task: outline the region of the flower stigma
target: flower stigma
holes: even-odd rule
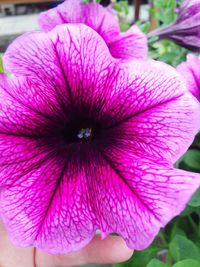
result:
[[[82,140],[90,140],[92,138],[93,134],[92,133],[92,129],[90,128],[83,128],[81,129],[80,129],[77,135],[78,138]]]

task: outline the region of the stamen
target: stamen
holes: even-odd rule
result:
[[[81,139],[90,139],[92,136],[92,129],[90,128],[83,128],[80,130],[79,131],[77,135],[78,138]]]

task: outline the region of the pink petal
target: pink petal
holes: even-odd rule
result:
[[[78,0],[68,0],[63,3],[59,5],[55,8],[51,9],[40,14],[39,21],[40,26],[42,30],[48,31],[52,30],[55,26],[66,23],[83,23],[87,25],[99,33],[103,38],[108,39],[112,36],[118,35],[119,31],[120,31],[116,15],[115,15],[99,4],[95,3],[82,3]]]
[[[100,229],[103,237],[113,232],[117,233],[125,239],[129,247],[133,249],[143,249],[149,245],[159,230],[171,219],[182,211],[191,196],[200,184],[200,175],[173,169],[164,162],[158,159],[154,161],[138,157],[119,148],[103,148],[99,152],[90,149],[84,156],[82,163],[80,155],[73,157],[71,153],[64,159],[52,156],[39,165],[36,160],[34,167],[29,166],[21,177],[11,185],[7,185],[6,189],[1,189],[0,213],[14,243],[21,246],[35,246],[51,253],[65,253],[78,250],[89,242],[94,235],[96,229]]]
[[[152,61],[134,61],[127,64],[120,64],[109,56],[108,50],[100,37],[88,27],[81,25],[77,26],[69,25],[57,27],[53,32],[49,33],[49,37],[55,45],[58,58],[62,65],[62,72],[67,80],[67,84],[70,89],[70,96],[73,101],[73,104],[80,113],[83,107],[85,107],[98,118],[103,121],[109,129],[124,122],[129,121],[121,129],[127,128],[127,136],[115,137],[117,139],[132,145],[133,148],[138,148],[136,153],[146,150],[153,156],[159,156],[173,162],[181,156],[192,142],[194,134],[199,130],[199,126],[196,122],[199,115],[199,107],[194,99],[189,96],[181,97],[186,92],[185,85],[182,81],[182,77],[172,68],[165,64]],[[30,56],[24,59],[19,57],[10,57],[14,54],[22,54],[24,50],[16,52],[11,47],[6,55],[13,63],[12,69],[24,73],[26,65],[32,66],[34,58]],[[28,68],[28,75],[35,75],[36,67],[34,64],[32,69]],[[37,38],[35,38],[36,44],[31,46],[32,48],[29,53],[34,55],[37,45]],[[42,60],[37,62],[39,69],[42,69]],[[131,130],[131,137],[137,136],[138,140],[129,140]],[[46,50],[46,47],[40,47],[41,51]],[[18,65],[23,59],[24,65]],[[53,56],[54,50],[48,53]],[[47,70],[50,64],[46,62]],[[45,73],[47,80],[50,78]],[[178,112],[180,108],[183,112]],[[190,113],[190,118],[186,115]],[[27,45],[30,42],[26,40]],[[139,118],[135,117],[139,114]],[[145,122],[149,119],[149,123]],[[89,48],[90,53],[87,52]],[[173,124],[170,122],[174,120]]]
[[[187,61],[181,64],[177,67],[177,70],[183,75],[186,80],[189,91],[200,101],[200,58],[197,57],[191,54],[190,53],[187,57]]]
[[[4,89],[4,94],[7,94],[12,99],[20,104],[26,109],[46,118],[48,120],[58,120],[63,118],[63,105],[62,100],[66,106],[69,105],[70,107],[69,98],[66,93],[67,89],[63,86],[55,85],[50,82],[46,82],[46,83],[37,77],[34,79],[27,77],[22,76],[17,78],[15,77],[7,79],[5,75],[4,77],[0,78],[0,85],[2,89],[2,95]]]
[[[128,59],[132,58],[139,59],[146,58],[147,56],[147,49],[148,51],[147,41],[146,37],[141,32],[138,27],[134,25],[127,32],[121,33],[118,36],[118,37],[113,40],[109,42],[108,46],[113,57],[118,58]]]
[[[200,184],[200,175],[179,170],[175,170],[162,161],[156,160],[155,161],[137,157],[133,154],[127,153],[122,150],[110,149],[102,151],[99,158],[100,166],[96,166],[89,171],[95,173],[95,179],[90,181],[93,186],[93,200],[92,204],[96,214],[97,224],[101,230],[104,237],[111,233],[115,232],[124,238],[129,248],[139,250],[146,248],[154,239],[161,227],[165,226],[167,222],[180,213],[185,207],[190,198]]]
[[[193,136],[199,128],[199,104],[186,89],[182,76],[165,64],[152,61],[132,61],[124,63],[112,57],[104,41],[97,33],[86,25],[60,25],[48,33],[35,33],[23,36],[12,44],[5,55],[6,65],[16,76],[9,80],[3,75],[0,82],[1,111],[0,116],[0,152],[2,159],[0,166],[0,213],[15,244],[23,246],[35,246],[52,253],[64,253],[80,249],[90,241],[98,228],[104,236],[112,232],[116,232],[123,236],[131,248],[142,249],[150,243],[160,228],[181,211],[192,194],[199,185],[199,175],[187,173],[172,169],[173,161],[191,144]],[[90,143],[62,143],[59,135],[53,138],[55,133],[73,117],[74,113],[101,123],[103,135]]]
[[[117,143],[120,147],[126,151],[131,152],[142,158],[145,153],[151,158],[158,158],[165,159],[173,164],[176,161],[183,155],[194,140],[194,136],[198,133],[200,126],[198,122],[200,117],[200,105],[191,94],[184,94],[184,95],[159,104],[149,109],[138,112],[126,121],[120,124],[116,128],[109,127],[107,131],[107,136],[111,136],[113,131],[117,133],[113,136],[113,141]]]
[[[18,76],[23,76],[30,77],[34,82],[39,84],[44,83],[47,87],[48,93],[57,97],[61,100],[67,101],[71,94],[71,89],[76,90],[73,85],[77,85],[77,78],[79,82],[88,82],[94,83],[99,75],[104,76],[111,62],[115,62],[115,60],[111,57],[108,49],[102,38],[94,31],[90,28],[82,24],[76,25],[69,24],[59,26],[54,30],[48,34],[44,33],[33,33],[23,35],[10,45],[5,54],[4,59],[4,65],[10,72]],[[83,74],[83,69],[85,73]]]
[[[104,83],[109,83],[108,76],[112,75],[115,67],[114,60],[111,56],[107,47],[102,38],[94,31],[90,28],[84,25],[75,25],[70,24],[59,26],[54,30],[48,34],[44,33],[33,33],[23,35],[10,45],[5,54],[4,59],[4,64],[9,71],[17,76],[26,76],[26,83],[32,83],[32,88],[28,90],[28,85],[21,86],[16,92],[17,97],[23,98],[23,102],[29,105],[36,106],[33,90],[37,93],[37,97],[41,95],[40,101],[43,101],[44,107],[51,105],[53,110],[57,109],[62,110],[61,116],[63,112],[67,113],[69,107],[76,103],[80,109],[79,101],[86,97],[85,90],[89,92],[88,97],[93,97],[99,88],[101,88],[100,94],[102,95]]]
[[[52,155],[55,155],[55,147],[52,145],[47,145],[41,137],[35,138],[32,136],[28,136],[21,134],[0,134],[0,151],[1,155],[0,172],[0,186],[6,188],[15,184],[18,184],[19,180],[25,182],[27,173],[31,172],[30,173],[39,167],[44,163],[51,158]]]
[[[112,55],[117,58],[121,59],[142,58],[147,58],[147,40],[144,34],[135,26],[131,27],[126,33],[121,33],[120,30],[117,19],[117,15],[113,12],[110,12],[109,8],[103,8],[100,4],[94,3],[82,3],[78,0],[66,0],[62,4],[55,8],[42,13],[39,18],[39,23],[42,30],[48,31],[54,28],[55,26],[66,23],[83,23],[87,25],[93,29],[100,34],[105,41],[109,48]]]
[[[109,80],[104,84],[103,91],[97,85],[95,89],[98,88],[97,92],[94,90],[95,100],[99,103],[103,102],[100,112],[101,116],[106,116],[109,114],[110,119],[107,123],[107,128],[116,126],[144,112],[154,110],[155,108],[177,100],[183,96],[187,92],[185,84],[180,74],[171,67],[163,63],[147,60],[149,61],[135,61],[137,60],[124,64],[117,64],[109,76]],[[191,99],[189,102],[191,109],[195,108],[198,109],[195,99]],[[88,102],[91,101],[88,97]]]
[[[50,39],[47,34],[36,32],[32,33],[24,34],[15,40],[8,48],[3,58],[5,69],[9,70],[13,74],[17,76],[23,76],[31,78],[29,82],[36,86],[33,87],[38,87],[37,94],[41,89],[42,85],[44,87],[46,92],[42,94],[44,95],[46,94],[45,99],[47,96],[54,99],[57,98],[57,103],[59,100],[59,104],[63,106],[63,103],[68,103],[69,101],[68,87],[65,75],[62,72],[61,64],[59,56],[56,53],[55,45]],[[33,97],[33,93],[31,97]]]
[[[2,219],[6,226],[11,238],[15,245],[22,246],[34,246],[50,253],[64,253],[79,250],[89,242],[95,234],[95,231],[90,204],[87,198],[86,184],[87,180],[85,176],[84,170],[71,163],[71,155],[63,161],[62,157],[54,156],[43,160],[42,164],[37,161],[33,162],[24,172],[18,180],[7,186],[6,190],[1,189],[0,200],[0,211]],[[41,160],[44,157],[41,153]]]
[[[4,135],[5,134],[15,135],[34,136],[38,135],[42,136],[48,133],[48,126],[49,120],[53,125],[54,117],[49,117],[48,113],[43,110],[48,106],[42,107],[37,107],[37,103],[36,101],[34,108],[32,104],[32,108],[28,107],[29,96],[34,99],[34,94],[25,94],[26,89],[31,91],[34,88],[28,87],[28,83],[25,83],[23,79],[19,80],[13,78],[7,79],[5,75],[0,75],[0,134]],[[23,98],[23,95],[14,95],[18,91],[23,88],[24,96],[26,99],[26,104]],[[50,107],[49,110],[50,113]]]

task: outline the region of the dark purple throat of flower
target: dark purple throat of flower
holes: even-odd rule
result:
[[[80,119],[74,118],[74,119],[65,125],[62,133],[63,135],[63,139],[66,144],[72,144],[79,143],[77,144],[84,143],[89,143],[95,141],[95,139],[101,138],[100,137],[102,129],[102,126],[96,122],[85,119],[79,118]]]

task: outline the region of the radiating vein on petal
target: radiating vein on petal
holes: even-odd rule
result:
[[[109,149],[102,151],[106,157],[99,156],[99,166],[96,164],[95,173],[97,178],[93,184],[94,203],[93,208],[98,219],[97,223],[102,231],[103,236],[113,232],[117,233],[125,239],[130,248],[140,250],[145,248],[151,243],[161,227],[165,226],[167,222],[180,213],[184,209],[187,202],[200,184],[200,175],[179,170],[174,169],[165,162],[157,160],[155,161],[138,157],[126,152],[122,150]],[[96,202],[101,203],[100,212]]]

